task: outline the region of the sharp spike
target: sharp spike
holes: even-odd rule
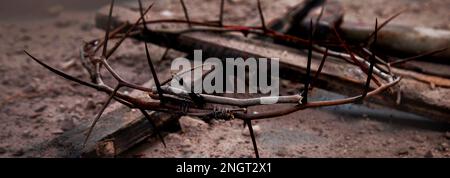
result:
[[[105,67],[110,74],[118,81],[121,86],[129,87],[130,88],[139,90],[149,92],[153,91],[152,90],[152,89],[137,85],[126,81],[120,77],[120,75],[116,72],[114,70],[104,58],[101,62]]]
[[[148,49],[147,43],[145,42],[144,42],[146,54],[147,60],[151,70],[151,72],[153,76],[154,81],[157,88],[157,89],[160,99],[163,99],[163,91],[162,91],[160,82],[156,73],[156,71],[152,62]]]
[[[143,26],[145,31],[146,31],[150,30],[148,29],[146,24],[145,17],[143,10],[143,8],[141,0],[138,0],[139,4],[139,9],[141,17],[140,17],[142,21]]]
[[[96,124],[99,120],[103,113],[110,103],[114,97],[115,95],[121,87],[121,85],[117,85],[113,92],[111,94],[108,98],[106,102],[103,106],[100,111],[97,115],[90,127],[87,134],[83,144],[83,147],[85,147],[88,140]]]
[[[369,67],[367,80],[365,85],[364,92],[361,97],[361,101],[362,100],[366,97],[368,92],[369,92],[370,88],[370,84],[372,79],[374,65],[375,63],[375,52],[372,52],[372,54],[369,59],[370,65]],[[378,34],[378,21],[376,18],[375,29],[374,41],[371,45],[372,48],[374,48],[377,42]]]
[[[249,128],[250,135],[252,140],[254,151],[256,158],[259,158],[259,155],[257,145],[255,136],[252,125],[251,120],[245,120],[246,123],[248,128]]]
[[[365,85],[364,92],[361,97],[361,101],[362,100],[366,97],[368,92],[369,92],[370,88],[370,84],[373,76],[373,71],[374,65],[375,63],[373,57],[374,59],[374,55],[373,54],[370,58],[370,66],[369,68],[367,80]]]
[[[219,23],[220,26],[223,27],[223,23],[224,9],[225,0],[221,0],[220,10]]]
[[[59,70],[49,66],[43,62],[33,56],[26,51],[24,51],[27,55],[39,64],[47,69],[52,72],[66,79],[77,83],[82,85],[90,87],[95,89],[100,90],[100,87],[92,83],[81,80],[67,74]]]
[[[152,62],[148,49],[148,47],[146,42],[144,42],[146,55],[148,63],[150,67],[153,78],[155,82],[160,99],[164,98],[163,97],[163,93],[162,91],[160,82],[156,73],[156,71]],[[145,16],[143,11],[142,4],[141,0],[139,0],[139,4],[141,19],[143,23],[145,32],[146,31],[150,31],[149,30],[146,25],[146,23]]]
[[[140,110],[141,112],[148,121],[151,124],[154,129],[154,131],[158,136],[162,143],[165,148],[167,148],[165,141],[161,133],[157,127],[154,121],[153,120],[148,114],[145,110],[141,109]]]
[[[441,53],[449,49],[447,46],[446,48],[444,48],[436,50],[422,54],[415,56],[403,59],[398,60],[390,63],[391,66],[393,66],[405,63],[411,61],[421,58],[435,55],[436,54]]]
[[[317,71],[312,82],[311,83],[311,87],[310,87],[312,91],[314,88],[315,83],[318,79],[318,78],[322,71],[326,60],[328,56],[328,50],[330,49],[326,48],[325,52],[322,59],[318,69],[317,70]]]
[[[171,48],[167,47],[164,53],[161,57],[161,61],[165,59],[167,56],[170,49]],[[168,79],[164,81],[161,83],[161,86],[163,86],[167,84],[172,80],[170,79]]]
[[[316,31],[317,30],[321,19],[322,19],[326,6],[326,2],[322,4],[321,10],[318,17],[317,18],[315,22],[316,22],[316,23],[313,30],[313,34],[315,37]]]
[[[118,80],[119,83],[123,83],[124,81],[117,72],[114,71],[114,70],[109,64],[106,60],[107,59],[103,59],[101,62],[101,64],[103,64],[106,68],[109,73],[117,80]]]
[[[357,60],[354,54],[350,49],[350,48],[346,42],[342,39],[337,30],[336,27],[333,27],[333,30],[337,38],[341,44],[342,46],[347,52],[351,57],[351,59],[355,65],[357,65],[361,70],[367,74],[368,74],[367,71],[368,67],[366,65],[361,62]],[[379,86],[383,85],[375,78],[373,78],[374,82]]]
[[[308,96],[309,86],[311,81],[310,80],[311,67],[312,55],[313,35],[313,23],[311,18],[310,23],[309,45],[308,48],[308,58],[306,76],[306,81],[305,81],[303,101],[302,103],[306,104],[308,101]]]
[[[170,49],[171,48],[167,47],[164,52],[162,56],[161,57],[161,61],[165,59],[167,56]]]
[[[258,11],[260,16],[261,21],[263,30],[265,32],[267,31],[267,27],[265,22],[265,18],[263,12],[260,0],[257,0]]]
[[[189,28],[193,27],[192,26],[188,12],[187,8],[185,4],[184,0],[180,0],[180,2],[182,6],[186,20],[188,23]]]
[[[372,50],[374,47],[376,47],[376,44],[378,40],[378,31],[379,33],[378,24],[378,20],[376,17],[375,26],[374,37],[374,41],[371,45]]]
[[[404,9],[402,10],[390,17],[385,21],[378,27],[376,28],[374,32],[371,33],[364,41],[366,45],[370,43],[368,42],[374,37],[375,33],[375,31],[380,31],[383,28],[389,23],[396,18],[406,11],[408,10],[406,9]]]
[[[107,50],[109,38],[110,28],[111,28],[112,14],[115,0],[111,0],[111,3],[109,13],[107,24],[105,36],[103,48],[103,52],[102,53],[103,57],[106,57],[107,53]]]
[[[370,88],[370,84],[373,76],[373,70],[375,62],[373,58],[374,58],[374,56],[373,54],[370,58],[370,66],[369,68],[367,80],[365,85],[364,92],[361,97],[361,101],[362,100],[366,97],[368,92],[369,92]]]
[[[125,34],[115,45],[108,53],[106,56],[106,58],[109,58],[118,48],[129,35],[139,24],[139,22],[140,22],[142,18],[139,18],[131,28],[129,28]],[[145,11],[143,14],[144,14],[144,16],[150,11],[154,4],[152,3]]]

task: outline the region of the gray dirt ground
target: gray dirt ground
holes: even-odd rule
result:
[[[98,1],[94,4],[88,1],[63,0],[65,1],[47,0],[35,5],[25,0],[17,1],[0,1],[0,8],[0,107],[0,157],[21,157],[28,148],[44,141],[49,140],[72,128],[81,122],[90,122],[106,96],[93,90],[70,83],[46,71],[26,57],[22,51],[24,48],[53,66],[61,68],[76,76],[87,77],[77,59],[79,46],[82,42],[103,36],[103,32],[94,27],[95,10],[108,1]],[[280,118],[255,122],[259,128],[257,140],[261,157],[450,157],[450,128],[448,124],[439,123],[407,114],[355,106],[343,106],[330,108],[305,110]],[[208,125],[183,119],[183,131],[168,134],[165,139],[169,148],[163,148],[159,142],[153,138],[121,156],[125,157],[251,157],[253,153],[250,139],[239,121],[218,122]],[[401,0],[397,1],[379,0],[368,1],[343,0],[349,18],[372,22],[376,16],[383,20],[404,6],[412,9],[393,22],[409,25],[420,25],[446,29],[450,29],[449,0]],[[147,80],[149,75],[142,47],[138,42],[127,40],[125,46],[114,56],[113,65],[122,75],[136,83],[141,84]],[[226,20],[251,23],[257,23],[254,2],[243,0],[229,0],[230,5],[226,9]],[[194,17],[214,17],[209,14],[217,14],[217,0],[205,0],[199,5],[187,4],[192,9],[196,9]],[[284,12],[286,7],[296,4],[297,0],[283,1],[284,5],[265,0],[264,5],[266,13]],[[166,1],[166,6],[155,7],[152,12],[160,15],[173,13],[175,17],[183,15],[175,11],[179,6],[172,1]],[[155,60],[161,56],[163,49],[152,46],[151,52]],[[283,81],[283,92],[292,92],[292,88],[299,85]],[[314,98],[339,97],[322,91],[314,93]],[[235,12],[235,6],[240,6],[241,11]],[[75,64],[69,64],[73,59]]]

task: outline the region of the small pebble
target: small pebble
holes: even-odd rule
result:
[[[61,112],[65,112],[67,109],[67,108],[64,104],[60,104],[58,107]]]
[[[64,11],[64,6],[60,5],[56,5],[49,7],[47,10],[48,13],[52,16],[59,16],[61,13],[62,12]]]
[[[24,151],[21,149],[20,149],[16,151],[12,154],[12,156],[19,157],[24,155]]]
[[[21,39],[18,40],[26,42],[28,41],[31,41],[32,38],[28,35],[25,35],[19,38]]]
[[[30,130],[26,130],[22,133],[22,137],[28,139],[36,137],[34,136],[36,135],[32,134]]]
[[[431,150],[427,152],[424,156],[426,158],[434,158],[434,155],[432,151]]]
[[[54,25],[59,28],[65,28],[69,27],[74,23],[71,21],[66,20],[64,21],[59,21],[55,22],[55,23]]]
[[[450,140],[450,132],[445,132],[444,135],[445,138]]]
[[[437,147],[438,150],[442,152],[444,152],[448,151],[448,144],[446,143],[440,143]]]
[[[282,148],[278,150],[275,154],[280,157],[286,157],[290,154],[289,153],[288,149],[284,148]]]
[[[42,105],[44,106],[41,106],[34,110],[34,112],[39,113],[44,111],[48,106],[46,105]]]
[[[409,154],[409,150],[406,148],[401,148],[397,151],[397,155],[401,156],[408,155]]]
[[[7,151],[5,148],[1,147],[0,148],[0,155],[5,154]]]
[[[388,145],[395,143],[397,141],[393,138],[389,138],[386,142],[387,146]]]
[[[261,127],[258,125],[252,125],[253,130],[255,137],[259,136],[261,132]],[[250,133],[248,128],[246,128],[242,130],[242,135],[249,137],[250,137]]]
[[[83,23],[80,28],[81,28],[81,30],[85,31],[89,31],[93,29],[94,27],[94,25],[89,23]]]
[[[36,92],[36,87],[33,85],[29,85],[25,86],[26,87],[22,90],[26,93],[31,93]]]
[[[200,119],[187,116],[186,116],[179,118],[179,121],[182,132],[186,133],[191,132],[200,131],[208,128],[208,124],[201,120]]]
[[[171,11],[165,10],[160,13],[162,16],[168,17],[172,17],[174,15]]]
[[[63,131],[67,131],[73,129],[76,125],[73,118],[68,118],[63,120],[62,121],[61,126],[61,130]]]
[[[413,135],[415,136],[411,139],[414,141],[418,143],[423,143],[425,139],[420,135],[416,134],[417,135]]]
[[[56,129],[51,132],[51,133],[55,135],[59,135],[64,133],[65,132],[61,129]]]
[[[91,110],[96,108],[96,105],[94,101],[92,100],[88,100],[87,104],[86,105],[86,109]]]

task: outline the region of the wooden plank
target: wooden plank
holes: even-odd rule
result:
[[[178,50],[190,53],[195,49],[199,49],[203,50],[203,58],[212,57],[249,57],[264,58],[279,57],[281,76],[288,79],[300,80],[306,74],[306,64],[307,60],[304,54],[300,52],[286,47],[265,42],[232,35],[222,35],[200,32],[186,33],[179,36],[168,31],[167,33],[155,33],[148,37],[146,41],[161,45],[166,45]],[[415,113],[436,120],[450,122],[450,89],[446,88],[436,88],[432,89],[429,84],[420,82],[410,78],[404,78],[395,88],[401,90],[402,96],[401,104],[396,104],[396,94],[389,93],[385,93],[381,96],[374,97],[370,101],[389,107],[395,108],[403,111]],[[319,79],[319,87],[346,95],[352,96],[357,95],[362,92],[363,84],[365,79],[362,71],[350,65],[330,60],[325,66]],[[115,7],[115,24],[121,24],[127,22],[133,22],[139,17],[138,12],[127,8]],[[107,19],[107,8],[105,7],[99,11],[96,18],[97,27],[104,27],[104,19]],[[319,60],[313,60],[312,64],[313,74],[319,66]]]
[[[88,141],[85,148],[82,147],[88,129],[89,129],[91,122],[85,122],[75,128],[52,140],[39,145],[26,153],[34,157],[114,157],[120,154],[154,134],[154,130],[151,125],[142,115],[139,111],[133,110],[119,103],[114,103],[106,110],[101,119],[97,124]],[[163,127],[173,122],[176,118],[168,114],[156,112],[148,112],[158,127]],[[129,95],[151,99],[142,92],[134,91]],[[158,75],[163,80],[170,78],[170,72],[166,70]],[[155,86],[152,80],[143,85],[149,87]]]

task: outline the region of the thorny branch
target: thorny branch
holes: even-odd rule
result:
[[[140,18],[132,25],[124,24],[113,30],[110,30],[112,14],[114,6],[114,0],[112,0],[109,13],[108,25],[104,38],[86,43],[83,47],[81,56],[83,65],[89,72],[91,80],[90,82],[78,79],[48,65],[25,51],[28,56],[39,64],[54,73],[69,80],[105,93],[109,95],[107,100],[95,118],[88,132],[85,142],[86,143],[96,124],[111,101],[115,100],[131,108],[139,109],[157,131],[156,125],[148,115],[146,111],[155,111],[202,117],[228,120],[233,119],[242,119],[249,129],[256,157],[259,157],[255,136],[253,132],[252,120],[267,119],[289,114],[303,109],[340,105],[358,102],[366,98],[382,93],[399,82],[400,78],[392,75],[392,73],[384,71],[378,67],[380,63],[384,65],[386,60],[383,60],[372,51],[376,44],[378,32],[387,22],[380,26],[376,23],[375,31],[368,41],[374,37],[369,49],[364,48],[370,55],[369,60],[352,50],[362,48],[361,46],[351,46],[341,39],[336,30],[336,36],[340,41],[328,42],[314,40],[314,31],[311,19],[310,39],[303,39],[299,37],[279,33],[267,28],[264,17],[261,2],[257,0],[258,10],[262,26],[244,26],[224,25],[224,0],[222,0],[220,6],[219,23],[197,22],[190,19],[185,2],[180,0],[186,20],[175,19],[146,21],[145,16],[150,10],[153,4],[144,10],[141,1],[139,1]],[[158,31],[149,29],[146,25],[168,23],[188,24],[189,30],[179,31],[179,34],[196,31],[217,32],[225,33],[230,32],[240,32],[245,35],[254,34],[297,44],[301,46],[307,46],[308,54],[308,59],[306,79],[304,91],[298,94],[289,96],[276,96],[279,102],[274,105],[291,105],[287,108],[261,113],[247,113],[248,108],[260,105],[267,99],[273,99],[273,97],[261,97],[241,99],[201,93],[191,93],[183,88],[177,88],[170,86],[170,80],[180,80],[176,75],[166,81],[160,82],[148,50],[148,45],[144,43],[147,60],[156,88],[145,88],[122,79],[109,64],[108,60],[127,37],[138,35],[144,35],[148,33]],[[314,82],[320,74],[328,56],[337,57],[354,65],[367,74],[367,80],[360,95],[343,99],[324,101],[308,101],[308,90],[313,90]],[[123,86],[147,93],[153,100],[137,98],[119,91]],[[316,75],[311,77],[311,63],[313,51],[324,55]],[[109,86],[102,81],[101,68],[105,68],[119,83],[113,87]],[[113,39],[120,40],[108,51],[108,43]],[[379,86],[372,90],[370,85],[372,80]],[[157,133],[164,145],[165,143],[161,134]],[[96,54],[102,48],[101,55]],[[213,106],[215,103],[224,107]],[[334,46],[333,51],[328,47]],[[125,33],[121,32],[128,27]]]

